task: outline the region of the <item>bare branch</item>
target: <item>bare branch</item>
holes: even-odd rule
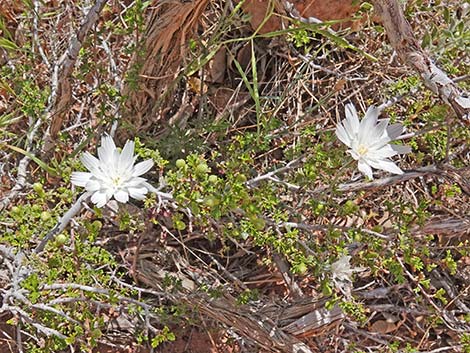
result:
[[[440,69],[436,66],[432,60],[421,48],[417,40],[409,23],[406,19],[402,9],[397,0],[372,0],[373,5],[376,12],[382,21],[391,45],[395,50],[402,61],[415,70],[421,77],[426,87],[439,96],[444,102],[452,107],[458,118],[470,124],[470,97],[468,93],[462,92],[456,84]]]
[[[372,181],[363,181],[344,184],[341,184],[335,189],[341,192],[350,192],[362,190],[371,190],[393,185],[420,177],[428,176],[432,175],[441,176],[459,184],[463,191],[470,194],[470,184],[468,180],[460,174],[468,170],[468,168],[464,168],[457,170],[447,165],[438,166],[434,165],[423,167],[414,170],[407,171],[400,175],[395,175],[379,179],[375,179]],[[318,194],[326,191],[330,189],[329,187],[323,187],[308,192],[311,194]]]
[[[305,157],[301,157],[291,161],[284,166],[267,173],[256,177],[247,181],[246,184],[248,187],[252,187],[259,183],[260,181],[265,180],[271,180],[276,182],[280,182],[282,181],[273,179],[274,176],[280,173],[282,173],[290,170],[296,167],[301,163],[304,158]],[[290,184],[288,184],[295,188],[299,188]]]
[[[81,211],[83,202],[91,195],[87,191],[81,195],[66,213],[61,217],[59,221],[53,229],[47,233],[47,234],[43,239],[40,244],[36,247],[35,252],[36,253],[43,251],[48,242],[57,234],[58,234],[64,230],[73,217],[77,215]]]
[[[52,81],[52,92],[50,98],[48,113],[48,121],[52,119],[49,133],[51,135],[46,137],[46,142],[43,151],[48,152],[52,147],[52,143],[51,138],[54,138],[60,130],[67,109],[70,104],[72,97],[71,76],[80,51],[87,34],[99,19],[99,14],[108,0],[96,0],[96,2],[87,14],[76,35],[72,37],[68,49],[61,57],[54,70]]]

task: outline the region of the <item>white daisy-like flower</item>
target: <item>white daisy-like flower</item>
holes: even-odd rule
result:
[[[373,178],[372,168],[379,169],[396,174],[401,174],[404,172],[389,158],[399,154],[403,154],[411,152],[411,148],[408,146],[390,144],[390,142],[398,138],[403,131],[403,126],[399,123],[388,126],[389,119],[385,119],[378,122],[378,117],[381,111],[379,108],[373,106],[369,107],[363,119],[360,122],[358,116],[356,109],[353,104],[347,104],[345,108],[346,117],[336,128],[336,134],[339,139],[350,148],[348,151],[354,159],[358,161],[358,170],[371,179]]]
[[[101,138],[101,146],[97,149],[99,160],[87,151],[80,158],[80,159],[89,172],[73,172],[71,178],[71,182],[75,185],[85,188],[91,195],[91,201],[98,207],[103,207],[112,198],[122,203],[127,203],[130,197],[138,200],[142,200],[148,192],[155,192],[155,188],[147,182],[145,178],[139,177],[152,168],[153,164],[153,160],[148,160],[135,164],[137,156],[134,156],[134,141],[127,141],[121,152],[119,152],[113,140],[110,136],[106,135]]]
[[[352,268],[351,267],[350,262],[351,256],[342,255],[339,259],[331,264],[331,268],[332,278],[335,281],[347,282],[351,282],[352,274],[357,270]]]
[[[336,287],[342,292],[349,297],[352,289],[352,276],[354,272],[362,272],[367,268],[359,267],[351,268],[350,261],[352,256],[345,255],[341,255],[337,261],[333,262],[330,266],[330,270],[332,275],[332,279]]]

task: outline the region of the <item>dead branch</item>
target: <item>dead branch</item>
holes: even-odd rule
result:
[[[13,199],[24,189],[27,184],[27,169],[31,160],[31,155],[25,155],[20,161],[18,165],[17,178],[16,182],[14,186],[4,198],[0,202],[0,211],[6,208]],[[34,122],[33,123],[31,119],[32,129],[28,132],[27,137],[27,142],[26,151],[32,154],[33,148],[33,144],[34,138],[41,124],[41,119],[39,119]]]
[[[458,184],[464,192],[470,191],[470,184],[468,180],[464,175],[468,168],[464,168],[457,170],[449,166],[441,166],[431,165],[404,172],[402,175],[395,175],[378,179],[374,179],[373,181],[362,181],[340,184],[336,188],[337,191],[342,192],[353,192],[363,190],[374,190],[393,185],[417,178],[421,177],[434,175],[437,176],[441,176]],[[326,192],[331,191],[331,186],[325,186],[312,190],[308,191],[309,194],[316,195]]]
[[[312,353],[312,350],[294,336],[277,327],[276,322],[267,316],[260,314],[255,308],[243,307],[236,303],[235,299],[227,295],[213,300],[200,296],[197,298],[183,298],[182,301],[194,307],[205,315],[234,329],[245,337],[255,342],[269,352],[275,352],[290,353],[294,352],[301,353]]]
[[[376,13],[380,17],[389,39],[390,43],[402,61],[416,71],[421,77],[426,87],[436,94],[446,103],[451,106],[458,118],[470,124],[470,97],[468,93],[462,92],[456,84],[440,69],[436,66],[432,60],[421,48],[417,40],[409,23],[406,19],[402,9],[397,0],[372,0]]]
[[[46,142],[43,150],[47,152],[51,149],[52,145],[51,139],[55,138],[61,127],[62,123],[72,99],[72,73],[80,51],[87,34],[99,19],[99,14],[108,0],[97,0],[95,4],[91,7],[84,20],[77,32],[71,39],[68,49],[63,54],[54,69],[52,80],[52,91],[47,111],[48,115],[48,120],[51,120],[51,123],[49,132],[50,136],[46,136]]]
[[[38,253],[42,252],[49,241],[53,239],[54,236],[60,233],[65,229],[68,224],[72,219],[74,217],[81,211],[83,203],[90,196],[90,192],[86,192],[81,195],[71,207],[59,220],[55,227],[50,231],[46,235],[41,241],[34,251]]]
[[[185,1],[165,0],[163,1],[156,1],[147,19],[146,29],[140,49],[136,51],[132,60],[132,65],[139,68],[138,75],[138,89],[126,83],[123,89],[123,95],[128,97],[125,104],[124,113],[124,119],[137,129],[145,129],[162,118],[175,102],[172,93],[177,82],[177,77],[180,72],[182,63],[187,53],[189,38],[193,37],[203,12],[209,0]],[[121,131],[122,134],[127,135],[127,131]]]
[[[270,352],[294,353],[309,353],[313,351],[298,339],[302,337],[320,335],[340,324],[344,316],[338,306],[329,311],[324,308],[324,302],[311,298],[307,298],[290,303],[283,307],[270,303],[257,303],[241,305],[230,294],[224,293],[219,297],[215,298],[200,291],[194,291],[198,284],[196,278],[191,278],[182,271],[172,272],[164,270],[158,265],[151,261],[141,258],[137,262],[137,279],[160,293],[165,293],[166,298],[171,301],[182,303],[210,318],[229,327],[245,338]],[[166,276],[181,279],[182,287],[176,291],[165,290],[161,287],[162,279]],[[174,253],[171,260],[177,262],[182,262],[178,253]]]
[[[413,231],[414,234],[421,234],[425,235],[430,234],[434,234],[445,235],[449,237],[457,237],[466,234],[470,234],[470,217],[465,218],[465,217],[460,218],[454,217],[434,217],[429,220],[421,227],[416,227]]]
[[[304,297],[302,290],[295,280],[290,270],[290,267],[286,260],[278,253],[273,253],[273,260],[282,276],[287,287],[288,287],[294,298],[300,298]]]

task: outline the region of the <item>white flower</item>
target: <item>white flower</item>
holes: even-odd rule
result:
[[[331,264],[331,269],[332,277],[334,281],[349,282],[351,282],[352,275],[356,270],[357,269],[352,269],[350,263],[351,256],[342,255],[337,261]]]
[[[98,149],[98,159],[86,151],[80,158],[80,159],[89,172],[73,172],[71,178],[71,182],[75,185],[83,187],[91,194],[91,201],[98,207],[104,207],[112,197],[121,203],[125,203],[129,200],[129,196],[138,200],[144,200],[146,193],[155,191],[155,188],[147,182],[145,178],[139,177],[152,168],[153,164],[153,160],[146,160],[135,165],[134,164],[137,158],[134,154],[134,141],[127,141],[121,152],[118,151],[113,140],[110,136],[106,135],[101,138],[101,145]]]
[[[395,124],[388,126],[389,118],[378,122],[378,117],[381,111],[379,108],[373,106],[369,107],[362,121],[359,121],[358,114],[353,104],[347,104],[345,108],[346,118],[341,123],[337,125],[336,132],[337,137],[346,145],[350,148],[348,151],[354,159],[358,161],[358,169],[365,175],[373,179],[372,168],[384,170],[396,174],[401,174],[404,172],[392,161],[389,158],[398,154],[402,154],[409,153],[412,149],[408,146],[390,144],[390,142],[396,139],[403,131],[403,126],[400,124]]]
[[[341,255],[338,260],[332,263],[330,269],[332,275],[332,279],[336,287],[344,294],[348,296],[350,295],[352,288],[352,276],[354,272],[360,272],[366,270],[366,268],[360,267],[351,268],[350,262],[351,256],[345,255]]]

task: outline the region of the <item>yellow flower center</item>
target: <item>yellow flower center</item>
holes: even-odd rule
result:
[[[357,151],[358,154],[362,156],[363,156],[368,153],[368,148],[365,146],[361,144],[358,148]]]
[[[120,186],[122,182],[121,179],[121,178],[122,177],[118,176],[114,178],[112,178],[112,182],[114,186]]]

